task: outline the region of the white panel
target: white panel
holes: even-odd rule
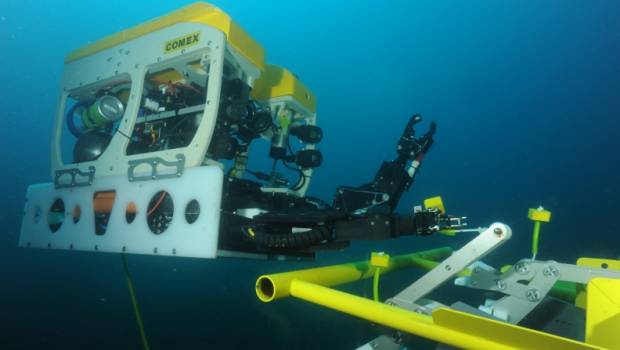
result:
[[[154,181],[130,182],[123,176],[116,176],[96,178],[92,186],[67,189],[55,189],[52,183],[30,185],[28,189],[19,245],[23,247],[28,247],[107,252],[121,252],[156,255],[171,255],[187,257],[216,258],[223,178],[223,171],[216,165],[186,169],[181,178],[162,179]],[[168,228],[161,234],[153,234],[147,225],[146,214],[149,200],[160,191],[166,191],[171,196],[174,206],[174,215]],[[100,236],[95,234],[93,202],[94,192],[116,190],[116,196],[105,234]],[[48,212],[56,198],[63,199],[65,208],[64,221],[56,232],[52,232],[48,223]],[[185,214],[186,205],[193,199],[198,200],[200,207],[200,213],[197,220],[191,224],[186,221]],[[137,214],[133,222],[129,225],[126,220],[126,207],[132,201],[137,205]],[[81,209],[81,217],[77,223],[73,222],[73,210],[77,204]]]

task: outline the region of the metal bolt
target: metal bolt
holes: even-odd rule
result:
[[[551,265],[546,267],[543,270],[543,275],[547,277],[558,277],[559,275],[559,271],[557,268],[557,267]]]
[[[521,262],[515,265],[515,270],[520,274],[526,274],[529,272],[529,268],[526,263]]]
[[[526,295],[527,299],[531,302],[536,302],[540,300],[541,299],[541,295],[540,291],[534,288],[531,288],[527,290]]]
[[[505,290],[506,288],[506,282],[504,281],[505,280],[499,279],[495,281],[496,285],[497,288],[501,290]]]
[[[503,230],[501,228],[497,227],[496,227],[493,232],[497,235],[501,235],[503,232]]]
[[[400,331],[396,331],[393,335],[393,339],[395,343],[400,344],[401,344],[403,340],[403,336],[401,332]]]

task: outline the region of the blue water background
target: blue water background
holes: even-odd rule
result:
[[[409,116],[417,112],[438,123],[437,139],[411,191],[402,198],[399,210],[405,212],[428,196],[442,195],[450,213],[468,216],[474,226],[500,221],[511,225],[514,239],[487,259],[494,264],[510,263],[529,255],[531,225],[526,216],[528,208],[543,205],[553,213],[552,222],[543,226],[540,258],[571,262],[583,255],[616,258],[620,255],[619,221],[618,214],[620,151],[620,4],[616,1],[317,1],[214,1],[265,47],[267,61],[290,68],[318,97],[318,121],[324,130],[324,166],[317,171],[309,193],[330,200],[336,186],[361,184],[371,179],[381,162],[394,156],[396,141]],[[16,248],[25,191],[28,184],[50,181],[49,145],[65,53],[77,47],[181,7],[186,1],[28,1],[6,0],[0,2],[0,78],[1,145],[0,278],[0,347],[6,349],[56,348],[69,349],[136,349],[140,346],[118,255],[20,249]],[[261,273],[288,270],[309,264],[129,256],[152,349],[193,348],[351,348],[371,339],[377,332],[365,322],[295,300],[263,305],[253,295],[254,278]],[[462,245],[468,238],[411,237],[392,242],[359,242],[344,252],[321,253],[317,264],[360,259],[379,249],[395,254],[442,245]],[[408,282],[412,274],[400,274],[386,279],[386,295]],[[361,282],[347,288],[361,294],[366,287]]]

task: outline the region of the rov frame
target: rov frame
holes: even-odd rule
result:
[[[51,146],[51,168],[53,183],[31,185],[28,190],[19,245],[25,247],[213,258],[217,256],[250,256],[245,252],[235,252],[219,246],[219,226],[225,164],[210,154],[222,99],[223,79],[233,77],[251,88],[251,98],[262,108],[272,113],[274,119],[287,118],[289,124],[316,125],[316,101],[314,95],[292,74],[284,68],[265,64],[263,48],[222,11],[208,4],[197,3],[76,50],[66,56]],[[65,124],[67,112],[79,100],[96,98],[99,91],[124,90],[124,114],[113,125],[113,135],[104,149],[95,159],[76,162],[66,150],[70,135]],[[180,146],[151,151],[129,152],[138,126],[177,116],[181,113],[191,114],[198,125],[190,141]],[[204,91],[202,102],[174,111],[157,110],[145,116],[145,90],[155,81],[179,83]],[[153,233],[152,223],[147,225],[146,215],[152,199],[161,193],[168,193],[172,200],[171,209],[174,214],[168,221],[165,234]],[[306,181],[298,188],[262,187],[263,192],[285,192],[293,196],[303,196],[310,183],[313,168],[302,170]],[[245,172],[248,155],[246,151],[242,157],[236,157],[232,162],[238,178]],[[259,135],[265,139],[273,138],[272,132],[268,130]],[[315,144],[303,144],[302,149],[313,150]],[[96,215],[104,217],[103,225],[97,222]],[[199,216],[187,221],[183,214]],[[264,253],[252,257],[267,257]]]

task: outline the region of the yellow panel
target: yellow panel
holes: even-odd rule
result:
[[[577,264],[578,266],[596,268],[600,268],[620,271],[620,260],[609,259],[591,258],[583,257],[578,259]]]
[[[281,67],[268,64],[258,80],[255,83],[252,93],[252,98],[261,101],[266,101],[273,98],[287,96],[291,97],[311,112],[316,112],[316,99],[312,92],[289,71]]]
[[[546,210],[540,209],[536,209],[530,208],[528,211],[528,217],[530,220],[544,222],[549,222],[551,218],[551,212]]]
[[[429,198],[424,200],[424,207],[427,208],[436,208],[443,214],[445,214],[445,208],[441,197],[440,196],[436,196],[436,197]]]
[[[432,315],[434,323],[447,329],[456,330],[462,333],[470,335],[480,339],[488,339],[500,344],[504,344],[510,348],[516,349],[567,350],[592,349],[598,349],[598,347],[573,340],[526,328],[478,316],[463,312],[445,308],[441,308],[434,311]]]
[[[575,306],[576,306],[582,309],[586,309],[587,305],[587,295],[586,290],[583,285],[579,284],[578,283],[576,287]]]
[[[577,260],[577,266],[593,268],[601,268],[620,271],[620,260],[608,259],[592,258],[582,257]],[[575,305],[581,308],[586,309],[587,305],[587,292],[583,285],[577,285],[577,294],[575,300]]]
[[[242,55],[261,70],[264,68],[264,49],[253,39],[226,14],[218,8],[205,3],[196,3],[173,12],[167,15],[157,18],[134,27],[109,36],[94,43],[80,48],[68,54],[64,61],[68,63],[129,41],[161,29],[180,23],[197,23],[216,28],[222,31],[227,37],[229,44],[233,47]],[[164,44],[162,41],[162,51]]]
[[[620,279],[598,278],[594,278],[588,283],[587,290],[586,329],[586,342],[595,345],[612,349],[620,349]]]

